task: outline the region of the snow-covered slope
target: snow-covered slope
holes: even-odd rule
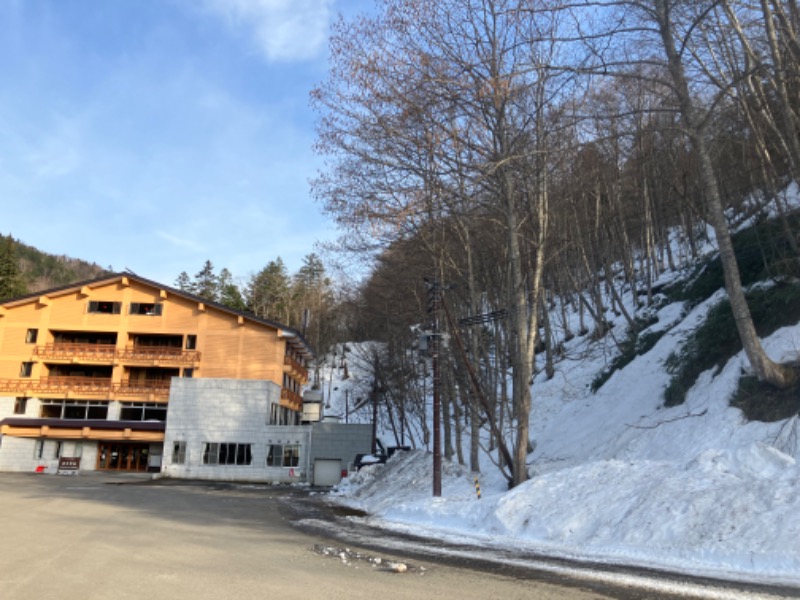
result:
[[[663,408],[663,390],[669,380],[662,363],[723,294],[719,293],[684,316],[682,304],[663,306],[653,327],[669,330],[651,350],[615,373],[595,395],[588,386],[613,353],[610,341],[593,342],[581,337],[569,342],[555,377],[547,381],[541,373],[533,385],[532,438],[536,444],[531,463],[532,479],[510,491],[494,466],[484,457],[480,479],[482,498],[476,496],[472,475],[463,467],[446,464],[442,498],[431,497],[431,456],[422,451],[399,454],[386,465],[371,466],[345,480],[330,496],[337,501],[363,509],[386,527],[412,527],[418,533],[428,530],[440,536],[595,560],[661,567],[699,575],[800,586],[800,452],[798,416],[776,423],[746,422],[741,412],[728,404],[747,362],[742,353],[733,358],[718,372],[703,373],[681,407]],[[779,330],[764,341],[768,354],[778,360],[796,359],[800,345],[800,324]],[[341,402],[341,393],[358,382],[358,373],[351,368],[349,382],[338,381],[338,372],[328,374],[333,409]]]

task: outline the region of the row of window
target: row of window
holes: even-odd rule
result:
[[[20,374],[20,378],[30,378],[32,375],[34,362],[30,361],[25,361],[21,363]],[[55,371],[52,376],[76,377],[76,378],[84,376],[89,377],[97,377],[99,378],[104,376],[108,377],[108,373],[98,372],[88,374],[76,374],[74,372],[66,374],[56,372]],[[182,372],[181,376],[185,378],[193,378],[194,368],[187,368],[182,368]],[[179,371],[175,368],[174,373],[167,373],[167,377],[177,376]],[[151,377],[151,379],[164,379],[163,375],[162,377]],[[95,369],[103,369],[103,367],[98,367]]]
[[[106,420],[108,416],[108,402],[104,401],[70,400],[47,400],[42,402],[39,417],[44,418],[68,420],[72,419],[79,420]],[[129,421],[166,421],[167,413],[167,405],[162,403],[124,402],[121,405],[119,419]],[[13,414],[24,415],[27,407],[27,398],[16,398]]]
[[[287,344],[285,354],[287,356],[299,363],[302,367],[304,364],[304,357],[293,347]]]
[[[108,415],[108,401],[82,400],[65,400],[52,399],[42,401],[38,416],[42,418],[59,419],[89,419],[106,420]],[[119,420],[138,421],[147,421],[151,420],[166,421],[167,415],[167,405],[163,403],[131,402],[122,402]],[[269,425],[300,425],[301,414],[274,403],[270,407]],[[14,415],[26,415],[28,398],[16,397],[14,407]]]
[[[194,351],[197,347],[197,336],[194,334],[187,334],[185,341],[185,349]],[[25,342],[29,344],[35,344],[38,339],[38,329],[30,328],[26,332]],[[139,346],[160,346],[163,344],[149,343],[146,337],[142,337],[137,340]],[[102,340],[102,343],[108,343],[114,344],[114,337],[109,340]],[[94,340],[87,343],[101,343],[100,341]],[[56,336],[56,343],[60,342],[58,333]],[[180,344],[180,338],[178,335],[176,343]],[[130,313],[133,314],[150,314],[148,313]],[[91,332],[82,335],[92,335]],[[160,308],[157,313],[161,314]],[[97,335],[104,335],[104,334],[94,334]],[[105,334],[107,338],[109,334]],[[162,305],[156,305],[160,307]]]
[[[122,303],[113,301],[88,301],[87,313],[104,314],[121,314]],[[137,315],[160,316],[163,310],[163,303],[151,303],[131,302],[129,306],[128,314]]]
[[[252,450],[253,443],[235,443],[207,442],[203,444],[202,465],[252,465]],[[266,466],[271,467],[295,467],[299,466],[300,444],[274,444],[267,447]],[[185,464],[187,455],[187,441],[175,441],[173,445],[171,460],[172,464]]]
[[[270,406],[270,413],[268,425],[299,425],[301,420],[301,413],[289,409],[289,408],[273,403]]]
[[[38,439],[34,447],[34,459],[38,460],[51,458],[58,459],[63,457],[78,458],[82,456],[83,444],[81,441],[66,441],[56,440],[48,442],[47,440]]]
[[[302,394],[302,384],[288,375],[289,374],[284,373],[283,378],[283,387],[297,394]]]

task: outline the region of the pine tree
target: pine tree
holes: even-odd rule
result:
[[[275,260],[270,262],[258,273],[252,276],[247,287],[247,305],[250,310],[260,317],[275,320],[288,325],[291,294],[291,281],[281,257],[279,257]]]
[[[234,282],[232,274],[227,268],[223,268],[218,278],[218,297],[219,302],[233,309],[242,311],[246,309],[246,304],[238,287]]]
[[[23,295],[27,292],[26,286],[21,275],[16,249],[16,243],[11,236],[3,237],[0,246],[0,299],[8,299]]]
[[[219,296],[219,279],[214,272],[214,267],[211,261],[207,260],[201,270],[194,276],[193,292],[197,295],[210,301],[217,301]]]
[[[187,292],[193,292],[193,285],[189,276],[186,271],[182,271],[175,281],[175,287],[182,291]]]

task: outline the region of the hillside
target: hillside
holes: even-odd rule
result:
[[[5,247],[5,243],[10,239],[14,242],[14,249],[19,267],[19,271],[28,293],[32,293],[42,290],[69,284],[76,281],[91,279],[101,276],[109,271],[96,264],[83,260],[62,255],[54,255],[43,252],[9,236],[0,236],[0,246]]]
[[[742,351],[734,350],[731,356],[713,354],[717,343],[712,339],[692,355],[690,351],[701,328],[726,294],[716,287],[702,299],[677,298],[676,289],[689,289],[700,273],[712,273],[713,252],[696,270],[666,274],[657,284],[662,291],[646,318],[649,324],[638,337],[648,341],[623,359],[625,322],[617,316],[609,334],[596,341],[586,334],[565,342],[552,379],[539,371],[532,385],[534,404],[530,419],[534,449],[529,458],[530,480],[510,491],[494,464],[496,453],[481,452],[481,498],[477,499],[471,473],[454,462],[446,464],[442,499],[432,499],[431,456],[421,450],[396,456],[385,465],[372,465],[346,480],[330,495],[333,500],[367,511],[373,524],[434,537],[614,564],[628,564],[735,580],[800,586],[800,422],[797,412],[800,387],[793,388],[782,401],[783,414],[770,413],[766,420],[754,420],[732,405],[750,369]],[[800,345],[800,318],[791,315],[798,301],[794,295],[788,306],[773,305],[766,312],[772,316],[779,312],[791,322],[760,333],[767,353],[780,362],[797,362]],[[361,396],[372,374],[359,368],[367,364],[351,358],[346,380],[340,367],[324,373],[330,397],[328,413],[344,414],[345,399]],[[687,356],[698,372],[685,382],[682,400],[670,406],[666,392],[676,379],[675,357]],[[750,281],[750,290],[773,300],[781,297],[781,286],[797,284],[791,277]],[[750,402],[757,405],[768,400],[752,390]],[[350,420],[369,419],[369,410],[349,415]],[[367,353],[354,346],[351,357]],[[393,439],[384,422],[384,440]]]

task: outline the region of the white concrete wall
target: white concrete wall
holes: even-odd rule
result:
[[[271,403],[280,403],[280,386],[268,381],[220,379],[176,378],[172,380],[165,437],[162,474],[172,477],[229,481],[296,482],[305,480],[308,473],[308,450],[310,430],[307,426],[267,426]],[[250,465],[207,465],[202,463],[204,444],[209,442],[251,444],[252,460]],[[270,444],[300,444],[300,462],[297,468],[266,467],[267,450]],[[186,442],[186,455],[184,464],[174,464],[173,459],[173,446],[176,441]]]
[[[40,407],[41,403],[39,399],[35,398],[28,398],[27,400],[25,414],[14,415],[14,410],[16,399],[17,398],[5,396],[0,398],[0,420],[9,417],[35,418],[39,416]]]
[[[59,440],[45,439],[41,458],[36,456],[37,440],[33,438],[24,438],[5,436],[0,441],[2,445],[0,453],[0,471],[23,472],[35,472],[38,467],[43,467],[45,473],[57,473],[58,459],[55,454]],[[79,440],[62,440],[62,457],[81,455],[81,464],[80,471],[93,470],[96,461],[97,447],[96,442],[87,442]]]
[[[57,473],[58,459],[55,455],[58,440],[52,439],[45,440],[41,459],[34,456],[37,440],[32,438],[22,438],[7,436],[0,436],[0,471],[27,472],[34,472],[39,467],[44,467],[46,473]],[[62,440],[62,456],[81,456],[81,464],[80,471],[94,470],[97,454],[97,442],[93,441],[69,440]],[[17,418],[39,418],[42,401],[37,398],[27,398],[25,414],[14,414],[15,397],[0,397],[0,420],[8,417]],[[80,444],[80,449],[76,450],[75,444]]]

